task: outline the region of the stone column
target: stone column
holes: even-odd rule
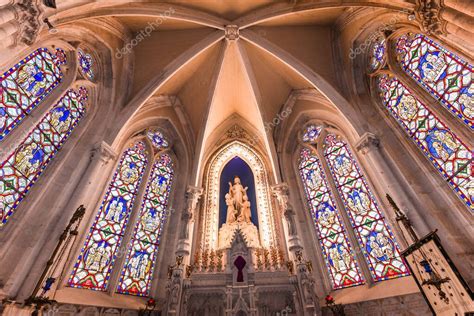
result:
[[[74,210],[78,205],[83,204],[86,209],[86,213],[79,227],[80,232],[72,246],[71,255],[68,262],[64,260],[64,265],[71,265],[77,259],[76,255],[79,251],[79,248],[83,246],[83,237],[88,233],[91,220],[94,218],[97,211],[97,205],[102,197],[102,193],[107,180],[111,174],[111,169],[114,165],[113,161],[115,161],[117,155],[111,147],[106,143],[102,141],[93,148],[90,155],[90,161],[88,165],[85,169],[82,178],[76,188],[77,194],[72,197],[65,209]],[[66,275],[61,275],[59,280],[56,283],[57,289],[53,288],[53,292],[63,286],[61,280],[68,279],[69,269],[64,269]]]
[[[185,257],[187,262],[190,253],[191,247],[189,239],[189,236],[192,236],[194,228],[192,224],[195,222],[194,217],[195,219],[194,213],[195,214],[198,204],[203,192],[202,188],[192,186],[188,186],[185,196],[186,198],[186,207],[183,211],[181,218],[181,230],[179,234],[179,239],[176,254]]]
[[[289,186],[285,183],[281,183],[271,187],[273,195],[275,196],[281,213],[284,217],[286,221],[287,225],[286,229],[288,236],[288,246],[290,251],[293,252],[303,249],[298,234],[295,218],[295,213],[291,204],[289,200]]]
[[[429,228],[419,215],[416,207],[407,198],[406,192],[402,187],[392,169],[388,164],[385,157],[381,153],[379,148],[380,142],[376,135],[366,132],[356,144],[356,148],[367,160],[366,166],[370,166],[370,170],[374,172],[375,177],[371,177],[373,183],[374,182],[378,181],[381,187],[386,190],[380,198],[385,200],[379,202],[386,205],[385,193],[389,194],[393,197],[397,204],[401,205],[403,209],[407,209],[414,214],[409,217],[413,219],[416,219],[418,229],[428,233]],[[394,225],[396,216],[393,210],[389,207],[384,209],[390,222]]]

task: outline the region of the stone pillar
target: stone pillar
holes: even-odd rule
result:
[[[302,249],[303,249],[298,234],[295,218],[295,213],[291,204],[289,200],[289,189],[287,183],[280,183],[282,184],[275,185],[271,187],[273,195],[275,196],[281,213],[284,217],[286,221],[287,225],[288,243],[289,250],[293,253]]]
[[[180,255],[186,258],[186,263],[189,259],[189,255],[191,250],[190,240],[189,242],[189,236],[192,236],[194,228],[192,224],[194,223],[194,215],[196,211],[198,204],[203,192],[202,188],[192,186],[188,186],[185,196],[186,198],[186,207],[183,211],[181,218],[181,230],[179,234],[179,239],[177,248],[176,255]]]
[[[190,284],[185,282],[184,275],[184,270],[185,264],[183,264],[183,257],[178,255],[176,258],[176,264],[168,267],[168,283],[166,287],[166,300],[167,302],[166,307],[166,311],[165,315],[174,315],[178,316],[183,315],[182,311],[182,307],[183,299],[185,295],[185,287],[188,288]]]
[[[296,271],[295,275],[290,276],[290,283],[294,284],[296,292],[296,295],[300,304],[300,308],[299,314],[307,316],[319,315],[320,312],[319,299],[314,289],[315,282],[311,274],[312,270],[312,262],[303,260],[303,255],[302,251],[296,251],[295,255],[295,259]]]
[[[77,236],[76,241],[71,252],[71,257],[68,263],[65,257],[64,265],[71,265],[77,259],[76,255],[79,251],[79,248],[83,246],[83,241],[84,235],[88,233],[91,219],[95,218],[98,203],[102,197],[102,192],[111,173],[111,168],[115,165],[109,161],[115,161],[117,155],[111,147],[106,143],[102,141],[93,148],[90,155],[90,161],[88,165],[84,170],[82,178],[77,186],[76,191],[78,193],[73,196],[66,207],[68,209],[74,210],[78,205],[83,204],[86,209],[86,213],[80,225],[79,230],[81,233]],[[61,286],[61,279],[68,278],[70,270],[65,268],[66,275],[60,275],[61,278],[55,283],[59,290]],[[54,292],[57,289],[53,288]]]
[[[414,219],[416,218],[418,228],[424,232],[428,232],[429,228],[419,215],[417,209],[407,198],[407,194],[398,181],[396,176],[391,167],[387,164],[386,159],[381,153],[379,148],[380,142],[376,135],[366,132],[356,144],[356,148],[367,160],[366,166],[370,166],[371,171],[375,173],[373,177],[371,177],[373,183],[374,182],[378,181],[381,187],[387,190],[380,198],[385,199],[385,193],[389,194],[393,197],[397,204],[401,205],[403,209],[407,209],[415,214],[410,215],[410,218]],[[387,216],[393,226],[396,215],[391,208],[388,207],[383,209],[387,212]],[[386,204],[384,200],[380,203]]]

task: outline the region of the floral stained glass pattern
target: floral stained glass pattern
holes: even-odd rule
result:
[[[135,227],[134,233],[121,275],[117,291],[118,293],[142,296],[148,296],[154,269],[154,265],[159,247],[160,238],[166,218],[166,209],[168,202],[169,192],[172,184],[173,174],[173,169],[171,159],[167,154],[163,154],[154,165],[148,182],[139,217]]]
[[[437,99],[449,110],[466,124],[474,129],[474,82],[473,84],[474,71],[473,66],[456,55],[450,52],[437,43],[433,41],[421,34],[406,34],[398,39],[397,44],[397,51],[400,63],[404,71],[415,79],[420,85]]]
[[[153,146],[158,150],[168,148],[169,145],[168,142],[164,136],[160,131],[155,130],[151,130],[147,132],[147,136],[150,141],[151,141]]]
[[[409,275],[408,269],[403,260],[400,256],[398,247],[393,236],[380,211],[377,203],[356,161],[353,157],[346,143],[339,139],[334,134],[330,134],[326,136],[324,152],[326,161],[330,169],[340,196],[343,201],[350,218],[353,230],[355,231],[359,244],[362,249],[374,280],[378,281]]]
[[[136,197],[143,173],[146,167],[147,163],[145,144],[140,141],[128,149],[123,153],[98,212],[94,223],[91,228],[82,250],[75,265],[68,284],[72,287],[83,288],[105,291],[107,287],[114,261],[124,233]]]
[[[324,258],[332,283],[333,289],[338,289],[363,284],[364,281],[358,266],[344,227],[335,204],[324,174],[318,158],[305,148],[301,151],[299,169],[304,186],[313,221],[317,231]]]
[[[92,56],[90,54],[86,53],[81,49],[78,49],[77,54],[78,54],[78,58],[79,66],[81,73],[87,78],[85,79],[94,80],[95,73],[94,72],[94,65]]]
[[[314,143],[315,143],[322,129],[320,126],[313,125],[309,125],[305,130],[303,134],[303,142]]]
[[[369,63],[371,70],[375,70],[379,68],[385,61],[386,41],[384,37],[381,37],[376,40],[372,46],[372,50],[371,57]]]
[[[73,90],[69,90],[52,108],[40,121],[36,126],[0,166],[0,226],[4,225],[35,182],[51,160],[67,139],[85,113],[85,109],[84,102],[86,101],[87,93],[81,97],[79,93]]]
[[[51,53],[45,48],[39,48],[11,68],[0,77],[0,141],[16,127],[63,79],[63,74],[59,67],[65,60],[65,56],[61,60],[55,55]]]
[[[436,116],[396,78],[383,75],[378,78],[378,84],[384,104],[391,114],[420,148],[468,207],[473,211],[474,185],[474,166],[472,150],[465,144]]]

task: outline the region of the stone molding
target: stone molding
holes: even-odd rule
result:
[[[380,141],[378,137],[374,134],[369,132],[365,132],[362,136],[357,143],[356,146],[357,151],[358,151],[365,155],[366,154],[372,150],[372,149],[377,148],[380,146]]]
[[[446,22],[441,17],[441,12],[444,6],[443,0],[416,0],[415,13],[415,17],[418,23],[419,23],[420,29],[428,35],[443,35],[447,34],[446,29]]]

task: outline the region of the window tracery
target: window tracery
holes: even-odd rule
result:
[[[168,142],[164,136],[160,131],[155,129],[156,130],[148,130],[146,134],[148,138],[151,142],[154,147],[158,150],[165,149],[169,146]]]
[[[68,284],[73,287],[105,291],[108,285],[110,276],[118,249],[122,241],[126,226],[137,195],[142,177],[148,162],[144,141],[138,141],[123,153],[100,206],[94,223],[91,228],[84,245],[75,265]]]
[[[450,185],[459,198],[466,204],[469,209],[473,210],[474,188],[474,164],[472,150],[449,126],[443,119],[435,114],[413,91],[408,85],[392,74],[385,72],[379,72],[375,71],[372,75],[384,106],[403,129]],[[458,117],[465,124],[472,129],[474,112],[473,107],[473,67],[461,58],[446,49],[436,42],[421,34],[407,33],[395,39],[395,52],[401,68],[448,110]],[[369,61],[375,57],[371,54]]]
[[[455,54],[452,53],[436,42],[421,34],[416,34],[408,33],[398,38],[396,45],[397,57],[402,69],[444,106],[463,122],[472,129],[474,128],[474,82],[473,84],[474,71],[473,66]]]
[[[95,79],[94,62],[93,58],[91,54],[84,52],[80,47],[77,51],[77,52],[79,67],[81,74],[87,79],[92,81]]]
[[[64,51],[58,47],[55,53],[51,53],[47,48],[39,48],[16,64],[6,72],[0,76],[0,141],[4,139],[14,128],[20,124],[25,117],[31,113],[52,90],[54,90],[63,79],[64,75],[59,66],[66,63],[66,57]]]
[[[372,46],[371,50],[371,54],[369,62],[369,66],[372,71],[380,68],[385,62],[386,54],[385,56],[386,48],[386,41],[385,37],[381,36],[379,36],[376,40]]]
[[[163,154],[158,159],[153,166],[148,182],[142,204],[139,217],[135,226],[133,236],[121,274],[117,291],[118,293],[142,296],[148,296],[151,284],[151,278],[153,273],[160,242],[160,238],[166,219],[166,209],[168,204],[169,194],[173,179],[173,166],[171,158],[168,154]]]
[[[17,147],[9,154],[7,159],[2,162],[0,166],[0,226],[4,225],[35,182],[51,160],[60,149],[84,115],[86,110],[85,103],[87,99],[87,91],[83,86],[77,91],[72,89],[68,90],[65,94],[40,121]]]
[[[360,271],[343,223],[339,215],[339,211],[335,203],[320,162],[317,156],[313,155],[309,149],[303,148],[300,154],[300,160],[299,167],[300,175],[303,181],[307,199],[314,225],[317,231],[327,269],[334,289],[344,288],[356,285],[363,284],[364,280]]]
[[[158,154],[153,164],[148,179],[142,179],[148,164],[146,145],[144,139],[136,142],[124,151],[114,173],[99,209],[94,223],[90,229],[83,248],[73,269],[68,285],[72,287],[104,291],[112,286],[116,286],[116,293],[140,296],[145,296],[149,294],[153,274],[160,243],[160,237],[167,218],[167,208],[174,175],[174,168],[171,156],[167,153]],[[109,284],[111,274],[118,266],[115,261],[122,253],[125,258],[123,263],[119,262],[121,269],[118,284]],[[133,232],[129,240],[124,240],[129,219],[136,208],[138,216],[136,221],[133,225]],[[144,193],[139,211],[134,205],[143,185]],[[168,141],[160,132],[161,142],[169,145]],[[155,152],[159,152],[159,148],[154,147]]]
[[[300,153],[299,168],[301,178],[306,194],[308,204],[321,245],[324,258],[329,271],[333,289],[338,289],[363,284],[364,280],[352,250],[350,239],[347,234],[334,199],[333,193],[328,184],[322,164],[325,163],[331,172],[329,176],[335,184],[337,192],[337,197],[341,199],[360,248],[364,255],[373,280],[380,281],[408,275],[408,270],[403,260],[400,256],[398,247],[390,230],[367,183],[364,176],[346,143],[334,134],[328,134],[323,128],[319,127],[320,134],[324,137],[321,154],[324,158],[324,163],[319,159],[317,153],[313,153],[307,148],[303,148]]]

